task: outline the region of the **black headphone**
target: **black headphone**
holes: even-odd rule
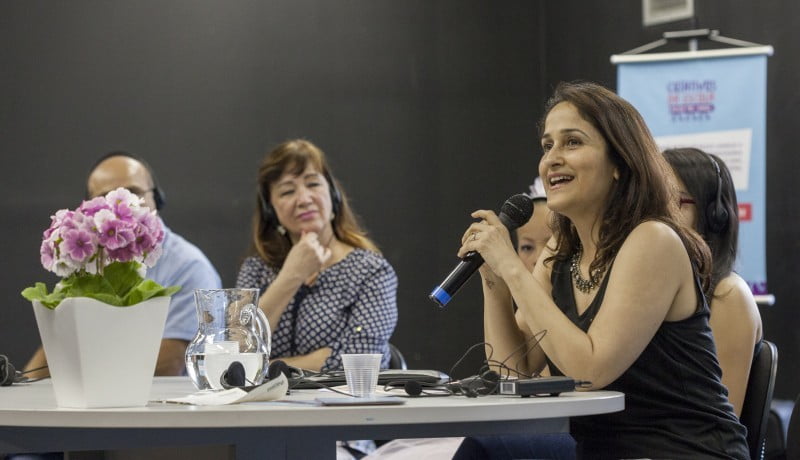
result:
[[[15,383],[26,382],[27,378],[23,376],[21,372],[17,371],[5,355],[0,355],[0,386],[9,386]]]
[[[724,231],[728,225],[729,214],[727,209],[722,201],[722,176],[719,164],[709,153],[707,156],[715,168],[717,180],[716,190],[714,200],[708,206],[706,210],[706,215],[709,228],[713,233],[720,233]]]
[[[228,367],[220,376],[220,385],[225,389],[246,387],[248,384],[255,386],[255,383],[249,381],[246,377],[245,369],[242,363],[238,361],[233,361]],[[269,365],[267,373],[267,377],[264,384],[276,378],[282,373],[289,378],[289,367],[281,360],[274,360]]]
[[[268,194],[265,189],[269,184],[259,185],[258,193],[262,214],[262,219],[265,229],[276,228],[279,224],[275,210],[267,198]],[[326,170],[323,175],[329,185],[332,207],[332,211],[334,215],[339,215],[342,206],[343,200],[341,193],[338,188],[330,173]]]
[[[89,175],[104,161],[109,158],[117,156],[127,157],[136,161],[143,165],[149,174],[153,185],[153,199],[157,210],[161,210],[166,204],[165,195],[158,183],[155,173],[148,163],[140,156],[123,151],[113,151],[103,155],[94,163],[89,171]],[[89,194],[88,189],[86,194],[88,199],[90,194]]]
[[[470,398],[497,393],[499,387],[500,375],[494,370],[488,369],[478,375],[457,381],[450,384],[455,393],[460,393]]]
[[[500,375],[496,372],[492,370],[486,370],[481,374],[456,381],[440,384],[424,382],[420,382],[415,380],[388,382],[383,389],[387,390],[393,388],[403,388],[406,394],[411,397],[426,397],[449,396],[461,394],[469,398],[475,398],[479,396],[493,394],[497,393],[500,379]]]
[[[451,396],[457,394],[448,386],[451,384],[442,384],[425,382],[421,382],[414,380],[410,380],[406,381],[395,381],[387,382],[384,387],[384,391],[388,391],[394,388],[402,388],[408,397],[422,397]]]

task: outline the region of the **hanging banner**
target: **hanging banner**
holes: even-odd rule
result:
[[[718,155],[729,168],[735,184],[739,209],[739,253],[735,269],[747,282],[755,295],[767,294],[765,233],[766,131],[766,58],[773,53],[771,46],[730,50],[677,53],[658,53],[632,56],[616,55],[611,61],[618,64],[618,93],[639,110],[652,132],[660,148],[693,147]],[[743,55],[731,56],[731,50]]]

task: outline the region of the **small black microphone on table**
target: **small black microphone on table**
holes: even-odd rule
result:
[[[405,392],[410,396],[420,396],[423,391],[422,386],[419,382],[412,380],[405,382],[404,387]]]
[[[446,305],[461,287],[484,262],[479,253],[473,251],[466,254],[452,272],[446,277],[444,281],[431,292],[429,298],[442,307]],[[498,217],[508,230],[512,231],[528,222],[533,214],[533,202],[527,195],[517,194],[506,200],[502,206]]]
[[[246,372],[243,364],[239,361],[233,361],[225,371],[220,376],[220,383],[223,388],[227,389],[233,387],[244,387],[246,384]]]

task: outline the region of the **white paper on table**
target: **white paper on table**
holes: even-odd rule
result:
[[[281,398],[285,396],[288,390],[288,381],[282,372],[280,376],[260,385],[254,387],[250,387],[246,390],[241,388],[233,388],[219,391],[211,390],[206,390],[190,394],[183,397],[154,401],[156,402],[194,405],[199,405],[212,406],[234,404],[248,402],[254,402],[273,401]]]

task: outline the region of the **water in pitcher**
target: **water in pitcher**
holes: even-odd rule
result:
[[[268,363],[268,356],[264,353],[197,353],[189,355],[187,361],[187,371],[191,379],[199,389],[212,389],[216,390],[223,389],[220,379],[222,375],[234,361],[239,361],[245,369],[246,385],[252,385],[260,382]]]

